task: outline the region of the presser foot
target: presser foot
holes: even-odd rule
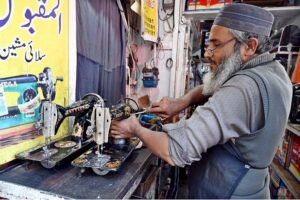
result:
[[[82,168],[84,169],[88,168],[92,168],[93,172],[98,175],[105,175],[110,172],[114,172],[118,171],[127,158],[132,152],[135,148],[139,142],[139,140],[137,139],[131,139],[129,140],[123,144],[105,143],[103,147],[104,147],[100,152],[96,145],[84,153],[74,160],[73,160],[71,164],[76,167]]]

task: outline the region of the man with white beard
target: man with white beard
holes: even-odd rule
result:
[[[219,65],[218,66],[217,71],[213,72],[214,71],[210,71],[204,76],[203,83],[204,88],[202,93],[207,96],[213,94],[215,90],[219,88],[229,77],[240,69],[242,65],[241,57],[240,56],[239,49],[236,48],[233,53],[233,54],[228,57],[229,58],[224,58],[223,62]]]
[[[292,96],[292,86],[283,66],[274,59],[274,55],[267,52],[271,48],[269,37],[274,19],[271,13],[261,8],[245,4],[234,3],[226,5],[219,13],[214,21],[209,38],[208,46],[205,52],[205,56],[210,62],[210,71],[204,78],[204,84],[195,88],[182,97],[176,99],[165,96],[160,102],[153,103],[149,112],[155,113],[163,118],[173,116],[189,106],[198,105],[189,119],[182,119],[176,123],[163,125],[164,132],[157,132],[146,129],[140,125],[138,119],[134,116],[122,121],[113,121],[111,128],[111,135],[116,138],[139,137],[143,142],[153,153],[174,166],[183,167],[190,164],[188,180],[190,198],[248,198],[270,198],[269,187],[269,178],[268,167],[272,161],[277,147],[283,135],[288,118]]]

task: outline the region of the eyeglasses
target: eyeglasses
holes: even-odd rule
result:
[[[219,48],[221,48],[225,46],[227,44],[236,39],[237,38],[231,38],[231,39],[227,41],[222,44],[219,45],[214,48],[210,49],[211,48],[206,48],[205,50],[208,54],[209,56],[213,56],[216,49],[217,50]]]

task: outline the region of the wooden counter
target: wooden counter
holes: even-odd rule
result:
[[[99,176],[93,173],[91,169],[87,169],[83,174],[79,175],[80,169],[73,167],[69,164],[59,166],[54,169],[44,169],[39,163],[35,162],[29,164],[25,163],[6,170],[0,173],[0,197],[4,197],[10,199],[60,199],[64,198],[79,199],[120,199],[124,198],[128,199],[135,190],[149,167],[156,162],[156,157],[151,154],[149,150],[142,148],[144,149],[135,150],[123,164],[118,172],[111,172],[104,176]]]

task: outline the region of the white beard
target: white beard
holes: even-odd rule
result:
[[[203,80],[203,91],[202,93],[207,96],[211,95],[222,86],[227,79],[232,75],[241,69],[242,65],[242,62],[240,54],[239,49],[236,49],[233,54],[223,60],[221,64],[217,67],[217,71],[215,72],[210,71],[204,75]]]

